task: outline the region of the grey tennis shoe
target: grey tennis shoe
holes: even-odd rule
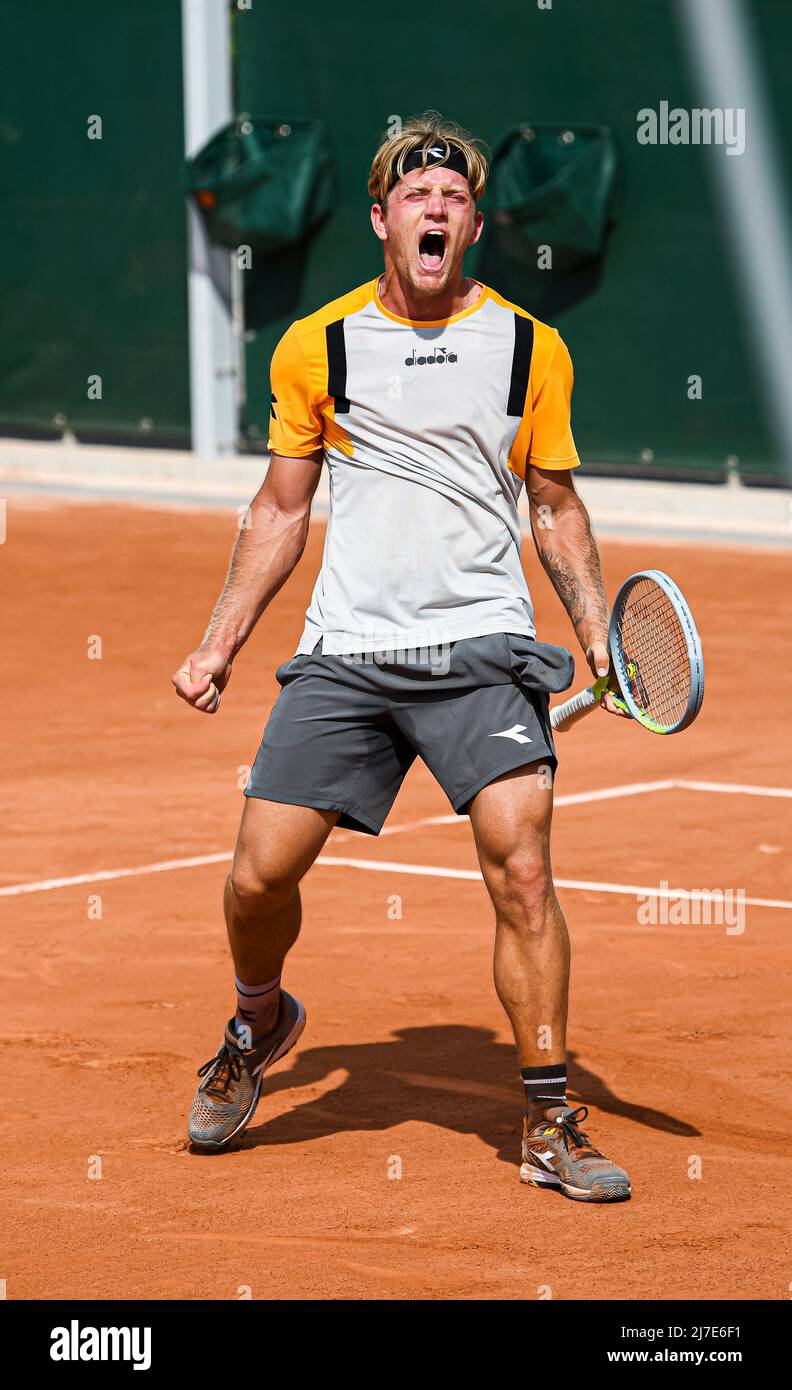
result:
[[[598,1203],[628,1200],[632,1193],[628,1174],[598,1151],[579,1127],[589,1115],[586,1105],[573,1109],[566,1105],[548,1108],[544,1116],[532,1125],[525,1119],[520,1178],[522,1182],[539,1187],[558,1187],[568,1197],[574,1200]]]
[[[223,1041],[216,1055],[200,1067],[198,1074],[202,1079],[196,1091],[189,1118],[188,1129],[190,1142],[198,1148],[210,1151],[223,1150],[242,1133],[254,1114],[260,1095],[263,1076],[267,1070],[290,1051],[303,1032],[306,1020],[305,1009],[300,1001],[281,989],[278,1021],[270,1034],[254,1041],[248,1049],[244,1048],[236,1034],[233,1019],[227,1024]]]

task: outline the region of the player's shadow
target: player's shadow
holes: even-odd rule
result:
[[[496,1151],[500,1160],[512,1163],[518,1158],[522,1099],[514,1046],[496,1041],[492,1030],[461,1025],[400,1028],[391,1040],[301,1049],[290,1071],[272,1073],[265,1080],[258,1116],[262,1122],[249,1129],[240,1142],[242,1147],[296,1143],[349,1131],[385,1131],[407,1121],[420,1121],[460,1133],[475,1134]],[[569,1057],[569,1097],[655,1129],[682,1136],[696,1136],[700,1131],[681,1119],[617,1096],[601,1077],[577,1064],[574,1052]],[[267,1097],[286,1090],[295,1092],[291,1109],[267,1121]],[[319,1094],[300,1099],[299,1089],[320,1090]]]

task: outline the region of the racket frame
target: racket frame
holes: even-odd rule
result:
[[[699,713],[704,696],[704,668],[701,642],[690,608],[678,587],[670,577],[662,571],[651,569],[636,572],[621,584],[611,615],[608,642],[613,668],[625,706],[634,719],[644,727],[657,734],[666,735],[679,732],[690,725]],[[685,639],[690,672],[690,690],[686,710],[680,719],[670,726],[661,725],[637,704],[631,694],[625,654],[620,637],[620,624],[625,605],[637,581],[648,580],[656,584],[667,597],[680,623]]]
[[[608,648],[620,695],[611,692],[613,703],[650,731],[663,735],[679,732],[691,724],[700,710],[704,693],[704,666],[700,639],[689,607],[680,590],[667,574],[658,570],[642,570],[628,577],[618,591],[609,623]],[[631,696],[625,655],[619,635],[619,625],[625,604],[636,583],[645,579],[654,582],[668,598],[679,621],[685,638],[691,678],[691,686],[687,707],[681,719],[672,726],[661,725],[638,706]],[[591,686],[550,711],[551,728],[565,731],[596,708],[603,694],[609,687],[610,676],[600,678]]]

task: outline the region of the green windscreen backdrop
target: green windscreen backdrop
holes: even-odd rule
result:
[[[577,365],[573,423],[586,464],[637,472],[721,478],[731,458],[747,480],[782,478],[713,173],[713,159],[728,157],[696,146],[638,145],[636,113],[644,107],[703,105],[671,0],[555,0],[548,10],[532,0],[500,0],[488,10],[474,0],[437,0],[425,16],[352,0],[329,11],[323,0],[284,7],[262,0],[242,9],[230,2],[237,111],[279,119],[319,117],[329,129],[338,189],[336,212],[304,246],[269,258],[257,253],[245,279],[247,403],[241,426],[243,447],[265,448],[269,357],[288,323],[377,273],[382,262],[368,222],[367,169],[379,135],[394,117],[435,106],[493,143],[518,124],[611,127],[618,157],[615,218],[602,259],[563,274],[516,263],[486,235],[467,268],[563,332]],[[4,78],[0,91],[0,262],[4,329],[0,343],[0,430],[59,434],[67,427],[83,438],[190,443],[185,206],[178,178],[184,146],[180,0],[81,1],[37,0],[4,12]],[[792,9],[787,0],[745,0],[787,179],[792,151],[792,113],[787,70],[792,37]],[[689,377],[701,377],[701,400],[689,400]],[[102,120],[102,140],[88,139],[89,120]],[[91,377],[101,377],[101,398],[90,399]]]
[[[247,411],[243,431],[250,447],[264,447],[268,409],[268,364],[273,347],[289,322],[378,273],[382,261],[368,221],[367,170],[379,134],[392,118],[435,107],[492,143],[516,123],[612,128],[619,161],[614,219],[603,260],[567,273],[533,272],[510,260],[487,239],[469,257],[468,269],[563,332],[576,364],[574,428],[583,459],[618,470],[722,478],[731,457],[745,478],[768,480],[781,475],[713,177],[712,159],[732,157],[697,146],[641,146],[636,139],[638,110],[665,102],[684,108],[707,105],[693,77],[673,5],[667,1],[558,0],[547,10],[531,0],[500,0],[488,9],[470,0],[438,0],[423,14],[352,0],[328,10],[325,0],[301,0],[298,6],[259,4],[235,14],[237,109],[258,116],[321,118],[329,128],[338,178],[338,210],[307,246],[257,261],[246,275]],[[792,32],[792,11],[786,0],[751,0],[754,27],[777,133],[786,154],[792,151],[792,103],[784,94]],[[701,377],[701,399],[689,399],[689,377]]]
[[[3,7],[3,81],[0,87],[0,198],[0,265],[2,269],[3,331],[0,340],[0,430],[62,431],[67,426],[81,437],[189,443],[189,403],[185,207],[178,179],[184,149],[180,0],[37,0],[30,4]],[[101,376],[101,399],[89,399],[89,377]],[[88,139],[90,118],[100,116],[102,139]]]

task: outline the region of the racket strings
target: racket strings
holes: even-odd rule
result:
[[[637,706],[661,726],[671,727],[684,717],[690,697],[691,683],[687,638],[684,629],[670,600],[661,588],[650,579],[640,579],[630,592],[624,605],[620,625],[623,667],[622,675],[628,682],[631,695]]]

